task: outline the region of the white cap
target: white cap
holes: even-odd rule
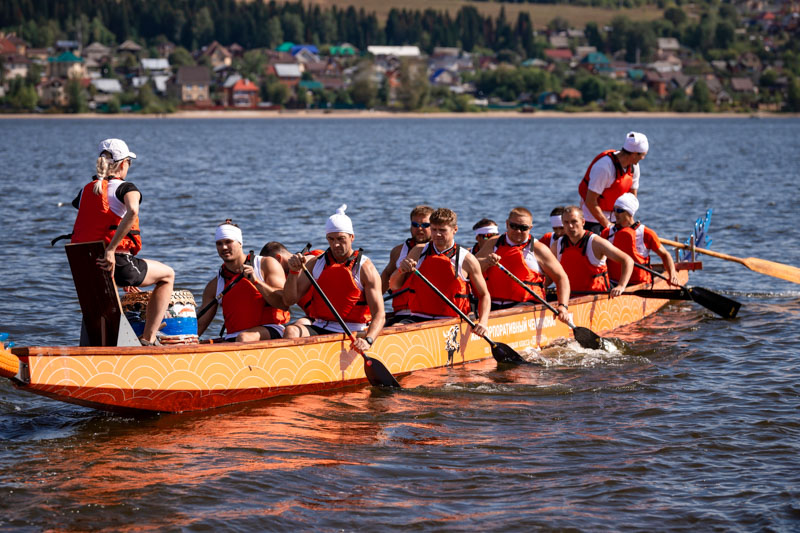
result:
[[[329,217],[325,225],[325,230],[326,234],[339,232],[343,232],[354,236],[354,233],[351,219],[344,213],[347,208],[347,204],[343,204],[337,209],[336,213]]]
[[[114,161],[117,162],[127,158],[136,159],[136,154],[130,151],[126,143],[120,139],[111,138],[102,141],[99,145],[99,153],[106,151],[110,152]]]
[[[228,239],[236,241],[243,245],[243,238],[241,229],[231,224],[223,224],[217,227],[215,237],[215,242]]]
[[[638,153],[647,153],[649,149],[649,145],[647,137],[643,134],[638,132],[629,132],[626,137],[623,148],[629,152]]]
[[[627,212],[632,216],[634,216],[639,207],[639,202],[636,196],[631,193],[623,193],[615,202],[614,207],[617,208],[623,209]]]

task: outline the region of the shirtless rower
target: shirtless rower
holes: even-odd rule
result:
[[[411,237],[391,250],[389,261],[381,274],[381,280],[383,293],[389,291],[389,279],[402,261],[415,246],[423,245],[431,240],[430,215],[434,211],[432,207],[425,205],[418,205],[410,212],[410,229]],[[407,284],[398,290],[406,290],[392,299],[393,316],[387,320],[387,325],[392,325],[409,315],[408,304],[410,294]]]
[[[509,308],[528,302],[538,302],[534,297],[496,265],[501,264],[541,297],[544,298],[544,282],[547,277],[555,282],[559,301],[555,306],[562,320],[567,321],[566,313],[570,296],[570,283],[566,273],[549,248],[530,236],[533,216],[530,211],[523,207],[516,207],[510,211],[506,221],[506,233],[486,241],[477,256],[487,279],[487,285],[492,301],[492,310]]]
[[[305,308],[312,324],[293,323],[286,327],[285,338],[293,338],[343,332],[342,328],[319,294],[301,270],[304,265],[310,271],[329,300],[352,332],[358,334],[352,348],[361,352],[367,351],[380,333],[385,323],[384,303],[382,297],[380,276],[372,262],[361,250],[353,251],[354,234],[352,222],[345,213],[346,205],[342,205],[326,222],[325,229],[329,247],[323,255],[312,259],[300,254],[294,254],[288,261],[290,272],[284,290],[284,300],[287,305],[295,304],[307,293],[312,293]]]
[[[634,217],[639,207],[639,200],[629,192],[619,197],[614,204],[616,219],[615,225],[611,228],[604,229],[601,235],[614,245],[632,258],[634,262],[650,268],[650,252],[654,251],[661,258],[668,278],[673,285],[677,285],[679,281],[677,272],[671,256],[661,243],[655,231],[635,220]],[[640,268],[634,268],[629,283],[633,285],[641,283],[652,283],[652,274]],[[609,276],[613,282],[619,279],[621,269],[620,264],[613,260],[609,260],[608,265]]]
[[[223,262],[216,277],[209,281],[203,293],[203,307],[218,297],[227,286],[234,282],[240,273],[245,275],[228,292],[221,296],[225,329],[229,332],[225,336],[226,340],[242,342],[281,338],[284,331],[284,325],[289,321],[290,315],[283,301],[283,289],[286,278],[280,263],[272,257],[255,256],[251,265],[246,263],[247,256],[242,249],[242,230],[229,219],[225,222],[217,227],[215,237],[217,252]],[[210,324],[216,313],[218,305],[198,319],[198,333],[202,334]]]
[[[474,255],[464,248],[455,244],[455,235],[458,229],[456,213],[446,208],[438,208],[430,216],[432,240],[423,247],[415,247],[401,263],[390,279],[390,287],[394,290],[400,288],[410,276],[414,276],[409,285],[413,292],[409,305],[411,316],[402,322],[409,323],[441,318],[448,318],[458,316],[448,305],[417,276],[411,273],[415,267],[453,303],[465,313],[470,313],[469,294],[470,287],[478,299],[478,320],[473,332],[477,335],[486,335],[488,331],[488,319],[491,303],[488,291],[478,262]]]
[[[633,269],[633,261],[629,256],[598,235],[584,229],[584,218],[581,208],[575,205],[566,207],[562,216],[565,235],[551,243],[551,250],[561,264],[568,276],[572,294],[604,292],[609,292],[610,297],[619,296],[625,291]],[[607,257],[621,263],[621,272],[618,285],[611,289],[606,262]]]

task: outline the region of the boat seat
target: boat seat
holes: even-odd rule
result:
[[[111,273],[102,269],[96,264],[96,260],[105,254],[105,245],[103,241],[69,244],[65,247],[83,317],[80,342],[80,346],[140,346],[140,342],[123,312],[117,288]]]

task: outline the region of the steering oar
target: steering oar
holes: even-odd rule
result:
[[[582,347],[590,349],[600,349],[602,346],[602,338],[590,329],[585,327],[577,327],[568,316],[567,325],[572,329],[575,339]],[[538,294],[527,286],[525,283],[501,264],[499,262],[496,266],[511,278],[552,312],[557,315],[561,314],[557,310]]]
[[[362,357],[364,361],[364,372],[371,386],[391,387],[400,388],[400,385],[383,363],[376,359],[368,356],[360,350],[356,350]],[[302,264],[302,270],[317,291],[352,343],[355,343],[356,338],[321,288],[314,277],[308,270],[304,264]]]
[[[505,344],[494,341],[486,335],[482,335],[482,338],[490,344],[493,357],[498,363],[513,364],[528,364],[529,362],[509,346]],[[432,290],[452,309],[465,321],[474,329],[476,325],[461,309],[448,298],[423,275],[414,267],[411,272],[416,275]]]

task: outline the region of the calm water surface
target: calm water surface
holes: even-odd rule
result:
[[[5,379],[0,386],[0,529],[21,531],[58,530],[514,530],[518,529],[796,531],[800,528],[800,286],[752,272],[736,264],[707,257],[692,283],[723,292],[745,303],[737,319],[728,322],[689,302],[670,305],[653,317],[615,332],[621,349],[608,354],[551,351],[552,366],[498,371],[493,362],[422,372],[402,379],[403,391],[390,393],[364,388],[268,401],[198,414],[132,418],[106,414],[15,391]],[[390,248],[406,237],[408,211],[418,203],[455,208],[461,220],[458,242],[470,244],[473,221],[486,216],[502,221],[511,207],[524,204],[535,213],[535,232],[546,232],[551,207],[577,201],[577,184],[591,158],[603,149],[618,146],[628,130],[644,131],[652,148],[642,167],[640,218],[665,237],[686,236],[696,218],[712,207],[712,249],[800,265],[800,121],[767,119],[289,120],[0,120],[0,183],[3,274],[0,279],[0,327],[20,345],[75,344],[79,331],[79,310],[63,250],[49,247],[50,238],[70,230],[76,213],[68,204],[92,173],[97,141],[121,136],[139,156],[128,177],[142,189],[143,256],[161,260],[176,268],[177,285],[198,295],[219,264],[212,241],[215,224],[232,217],[242,226],[247,250],[276,239],[297,250],[308,241],[324,246],[323,223],[339,204],[347,202],[359,245],[383,268]]]

